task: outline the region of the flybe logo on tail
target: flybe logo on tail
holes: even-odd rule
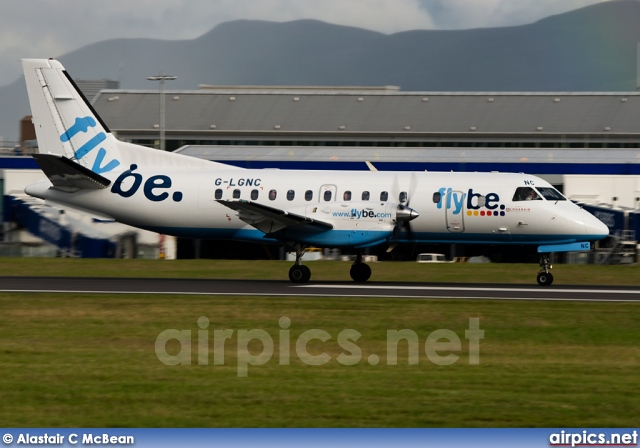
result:
[[[90,127],[95,127],[97,123],[93,117],[88,116],[83,118],[76,118],[75,123],[60,136],[61,141],[66,142],[71,140],[74,136],[80,132],[86,133]],[[100,133],[103,135],[105,133]]]
[[[500,203],[500,198],[498,194],[491,192],[486,194],[476,193],[471,187],[467,192],[455,191],[451,188],[443,187],[438,190],[440,200],[437,204],[438,209],[444,208],[451,211],[455,215],[462,213],[466,206],[466,214],[469,216],[505,216],[505,205]]]
[[[64,132],[60,137],[61,142],[70,142],[78,133],[86,133],[91,128],[96,127],[97,123],[95,119],[91,116],[81,117],[76,118],[75,123]],[[113,159],[103,165],[105,157],[107,153],[105,149],[100,147],[97,153],[91,170],[96,173],[101,174],[111,171],[121,164],[118,159]],[[104,132],[100,132],[93,137],[74,152],[74,159],[80,160],[99,146],[102,141],[106,140],[106,136]]]

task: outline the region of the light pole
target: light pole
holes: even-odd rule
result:
[[[165,101],[164,82],[168,80],[174,80],[178,77],[174,76],[165,75],[164,72],[160,72],[160,74],[156,76],[152,76],[147,78],[147,80],[155,81],[159,81],[160,101],[160,150],[165,151]]]

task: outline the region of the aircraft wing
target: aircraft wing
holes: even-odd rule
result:
[[[72,192],[82,189],[102,189],[108,187],[112,181],[100,175],[69,159],[63,156],[52,154],[33,154],[32,156],[56,189]]]
[[[248,224],[260,230],[266,234],[270,234],[288,228],[296,227],[298,230],[302,226],[308,227],[312,231],[323,231],[330,230],[334,228],[332,224],[310,218],[283,210],[249,201],[243,200],[230,201],[226,200],[216,201],[234,210],[239,212],[238,217]]]

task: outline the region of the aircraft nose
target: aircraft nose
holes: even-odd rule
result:
[[[585,210],[583,210],[584,215],[584,221],[586,234],[588,238],[587,239],[592,241],[595,240],[599,240],[605,238],[609,235],[609,228],[600,220]]]

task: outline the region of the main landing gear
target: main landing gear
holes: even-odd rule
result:
[[[537,281],[540,286],[548,286],[552,284],[553,280],[553,275],[549,272],[552,267],[550,261],[549,254],[540,254],[540,265],[541,269],[537,276]]]
[[[296,259],[295,264],[289,269],[289,278],[292,283],[307,283],[311,277],[311,272],[309,268],[302,264],[301,259],[305,252],[304,246],[297,244],[294,247],[296,254]],[[358,252],[355,262],[352,265],[350,269],[350,277],[356,282],[366,282],[371,276],[371,268],[366,264],[362,262],[362,252]]]
[[[366,264],[362,262],[362,252],[359,251],[356,257],[356,259],[352,266],[351,265],[350,274],[351,278],[356,282],[366,282],[371,276],[371,268]]]
[[[290,268],[289,273],[289,278],[292,283],[306,283],[310,280],[311,276],[311,272],[309,268],[301,263],[301,259],[305,252],[304,248],[299,244],[295,244],[296,257],[295,264]]]

